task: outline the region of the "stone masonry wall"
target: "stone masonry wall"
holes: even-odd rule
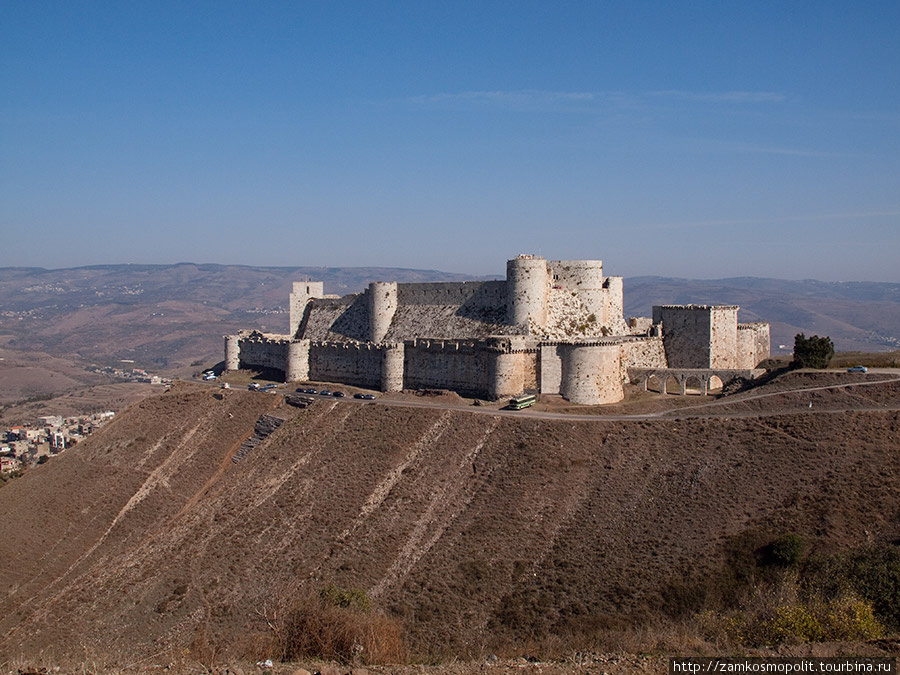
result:
[[[623,278],[619,276],[606,277],[604,286],[606,306],[606,317],[604,320],[611,329],[612,334],[617,335],[629,332],[627,324],[624,318],[624,293]]]
[[[309,349],[309,380],[316,381],[337,382],[376,389],[380,389],[382,382],[382,350],[370,344],[356,344],[325,342],[313,342]]]
[[[737,318],[738,306],[716,306],[710,310],[710,367],[714,368],[729,369],[738,368],[737,361]]]
[[[545,394],[560,394],[562,372],[561,357],[559,351],[559,345],[555,344],[549,344],[540,346],[539,361],[540,372],[539,389],[540,393]]]
[[[289,339],[285,336],[280,336],[252,332],[247,335],[241,335],[238,340],[239,348],[239,359],[240,367],[272,368],[284,371],[287,363]]]
[[[653,324],[662,323],[665,350],[668,366],[672,368],[710,368],[710,306],[653,306]]]
[[[494,309],[506,305],[506,282],[500,280],[484,282],[460,282],[410,283],[398,284],[398,300],[399,304],[416,305],[453,305],[462,306],[467,305],[475,311],[487,309]]]
[[[434,340],[416,340],[405,343],[404,380],[404,387],[410,389],[433,388],[453,390],[465,394],[486,397],[490,387],[490,374],[491,366],[488,351],[471,342]]]
[[[301,327],[299,337],[316,341],[352,341],[367,342],[370,337],[368,300],[366,294],[353,294],[337,299],[317,299],[309,303],[307,314]]]
[[[770,336],[768,323],[750,323],[748,324],[738,324],[737,331],[737,368],[755,368],[762,361],[770,357]]]
[[[539,384],[538,373],[539,375],[539,354],[537,350],[527,352],[522,355],[523,383],[523,391],[537,391]]]
[[[642,368],[666,368],[667,364],[665,351],[662,337],[640,337],[623,340],[620,344],[621,376],[623,381],[628,382],[627,368],[633,367]]]
[[[569,401],[580,404],[593,405],[620,401],[624,396],[621,374],[619,345],[615,344],[592,343],[594,344],[572,344],[560,345],[562,372],[560,394]]]

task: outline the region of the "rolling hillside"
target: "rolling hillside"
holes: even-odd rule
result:
[[[900,348],[900,284],[857,282],[824,282],[812,280],[792,281],[757,278],[739,278],[716,280],[671,279],[658,277],[638,277],[625,280],[625,310],[627,315],[648,316],[654,304],[738,304],[741,308],[739,321],[765,321],[771,323],[772,353],[790,353],[795,335],[800,333],[830,336],[839,351],[885,351]],[[786,344],[787,350],[777,348]]]
[[[281,397],[183,384],[131,407],[76,448],[0,488],[0,555],[5,583],[0,600],[0,655],[106,652],[135,659],[214,641],[218,651],[258,656],[271,632],[266,621],[295,594],[330,587],[364,591],[378,609],[402,621],[411,653],[418,657],[478,654],[563,633],[587,636],[608,626],[639,623],[657,615],[699,609],[737,541],[764,543],[785,532],[800,532],[822,550],[900,538],[900,414],[897,382],[848,393],[817,392],[817,406],[834,412],[776,414],[790,399],[778,400],[771,414],[703,419],[579,422],[502,417],[456,409],[394,407],[322,400],[303,410],[285,406]],[[263,414],[284,420],[266,439],[233,460]],[[866,412],[839,412],[850,401],[873,408]]]
[[[435,271],[374,268],[252,267],[184,263],[176,265],[113,265],[55,270],[0,267],[0,336],[9,336],[6,347],[26,351],[40,351],[58,357],[115,366],[122,359],[134,360],[137,366],[162,374],[188,374],[190,367],[210,366],[222,359],[222,336],[249,327],[278,333],[287,330],[287,305],[292,281],[310,278],[324,281],[326,293],[343,294],[362,291],[370,281],[426,282],[471,280],[469,276]],[[900,347],[900,284],[851,282],[834,283],[746,278],[704,281],[699,280],[640,277],[625,280],[625,316],[650,316],[653,304],[680,303],[718,303],[742,305],[741,321],[770,321],[774,352],[781,343],[792,348],[795,333],[831,335],[838,350],[883,351]]]

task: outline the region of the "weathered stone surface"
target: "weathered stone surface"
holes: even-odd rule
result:
[[[389,391],[427,388],[452,390],[466,395],[496,399],[532,390],[561,395],[580,403],[608,403],[622,399],[629,368],[750,369],[769,354],[768,324],[738,324],[736,306],[679,305],[654,307],[654,319],[635,318],[626,323],[622,315],[622,278],[604,276],[601,260],[548,261],[536,256],[520,256],[508,262],[506,281],[410,284],[373,282],[365,293],[336,298],[324,296],[321,282],[295,283],[291,298],[291,333],[282,336],[253,331],[226,338],[226,367],[245,366],[277,368],[285,371],[286,379],[336,382]]]

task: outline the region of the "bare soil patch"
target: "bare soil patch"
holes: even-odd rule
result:
[[[252,658],[272,655],[272,634],[265,617],[293,594],[331,586],[364,592],[376,610],[402,623],[411,658],[420,661],[571,653],[574,644],[594,652],[614,633],[697,608],[714,595],[736,541],[761,545],[788,531],[802,534],[818,552],[900,539],[900,413],[893,411],[780,414],[732,418],[578,422],[469,414],[467,410],[366,405],[323,399],[302,410],[285,406],[281,397],[182,383],[166,394],[142,400],[71,451],[0,488],[0,555],[8,583],[0,597],[0,655],[61,654],[86,649],[133,660],[198,648]],[[279,415],[285,422],[237,464],[230,461],[262,413]]]

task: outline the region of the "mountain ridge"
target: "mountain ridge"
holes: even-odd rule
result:
[[[278,332],[287,331],[287,304],[292,282],[308,278],[324,281],[326,293],[346,294],[363,290],[370,281],[432,282],[494,279],[426,270],[387,268],[267,267],[182,263],[174,265],[108,265],[49,270],[29,268],[0,268],[0,333],[14,338],[8,346],[107,364],[127,358],[155,371],[170,372],[199,361],[210,365],[221,359],[221,336],[249,328]],[[661,277],[635,277],[624,280],[625,316],[650,316],[653,304],[739,304],[742,321],[770,321],[774,353],[789,352],[796,333],[829,335],[840,351],[875,351],[900,348],[900,283],[792,281],[750,277],[715,280],[696,280]]]

